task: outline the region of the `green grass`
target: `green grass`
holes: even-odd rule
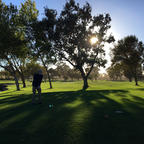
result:
[[[21,91],[15,91],[15,85],[9,85],[9,90],[0,93],[0,144],[8,144],[12,143],[17,144],[82,144],[138,144],[143,143],[144,131],[144,82],[139,82],[140,86],[135,86],[134,83],[124,82],[101,81],[93,82],[89,81],[89,88],[85,91],[81,91],[82,83],[81,81],[77,82],[54,82],[53,85],[54,89],[48,89],[49,86],[48,83],[42,83],[42,99],[43,103],[41,104],[32,105],[31,102],[32,95],[31,88],[31,83],[27,83],[29,87],[25,88],[22,88]],[[53,104],[55,106],[53,108],[49,108],[49,104]],[[122,111],[122,113],[116,113],[116,111]]]

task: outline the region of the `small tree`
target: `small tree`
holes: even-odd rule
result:
[[[1,70],[0,73],[0,79],[5,80],[12,80],[13,79],[9,72],[5,70]]]
[[[40,69],[41,69],[41,66],[37,63],[34,61],[32,61],[28,63],[27,62],[24,73],[25,74],[27,78],[31,78],[34,74],[36,72]]]
[[[119,64],[121,63],[115,63],[117,64],[112,64],[107,70],[108,76],[109,74],[110,79],[114,80],[118,80],[119,79],[120,81],[124,73],[123,65]]]
[[[70,67],[65,63],[61,62],[60,62],[58,63],[57,64],[57,69],[56,67],[57,75],[60,79],[61,78],[66,81],[67,80],[70,78],[71,78],[72,71]]]
[[[106,41],[107,42],[111,42],[115,39],[111,36],[107,36],[107,31],[110,27],[110,23],[111,19],[109,15],[110,14],[104,14],[106,15],[101,14],[97,16],[92,16],[91,11],[91,6],[87,2],[82,8],[78,3],[76,4],[74,0],[69,0],[65,5],[63,10],[62,11],[58,20],[56,28],[55,41],[55,48],[57,51],[60,57],[64,59],[70,63],[75,69],[79,70],[83,79],[83,88],[84,90],[88,88],[88,84],[87,80],[94,66],[103,67],[105,66],[106,61],[104,58],[105,52],[103,48]],[[96,43],[90,43],[91,38],[96,39],[94,40],[98,39]],[[86,72],[86,69],[90,70]]]

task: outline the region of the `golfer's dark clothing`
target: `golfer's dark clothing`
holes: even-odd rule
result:
[[[32,85],[35,87],[36,87],[40,86],[43,76],[44,75],[38,74],[34,74],[33,81]]]

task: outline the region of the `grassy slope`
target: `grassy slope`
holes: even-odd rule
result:
[[[144,129],[144,83],[140,82],[140,86],[136,87],[134,83],[124,82],[99,81],[95,82],[89,82],[90,86],[87,91],[80,91],[82,84],[81,82],[57,82],[53,83],[54,89],[51,90],[47,88],[49,83],[42,83],[42,89],[43,93],[42,96],[43,100],[43,104],[32,105],[31,102],[32,93],[31,92],[31,83],[28,83],[28,88],[22,89],[19,92],[15,91],[15,85],[9,85],[9,90],[4,92],[0,92],[0,143],[5,144],[15,143],[16,144],[38,144],[42,143],[55,144],[120,144],[143,143]],[[53,108],[49,108],[49,104],[53,104],[55,106]],[[116,113],[116,111],[121,111],[124,113]]]

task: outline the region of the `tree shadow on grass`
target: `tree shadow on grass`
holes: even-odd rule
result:
[[[144,88],[138,88],[135,90],[139,90],[144,91]]]
[[[141,141],[144,127],[143,123],[144,119],[144,116],[139,115],[139,114],[129,110],[133,109],[137,109],[138,105],[134,105],[142,100],[138,98],[135,98],[135,103],[127,98],[127,101],[124,101],[127,97],[128,91],[120,90],[96,90],[94,91],[76,91],[60,92],[56,92],[42,93],[43,103],[34,105],[31,104],[31,99],[32,95],[25,95],[18,97],[13,97],[4,99],[1,103],[3,107],[0,112],[0,128],[1,142],[6,144],[13,142],[16,144],[22,143],[29,144],[35,143],[36,144],[42,143],[59,144],[99,144],[112,143],[117,144],[134,142],[135,137],[136,142]],[[111,94],[115,95],[122,100],[121,103],[114,100],[111,96]],[[142,115],[144,109],[142,108],[138,110],[140,110]],[[116,113],[117,109],[124,113]],[[52,108],[49,107],[50,104],[54,104]],[[136,125],[138,119],[140,123]],[[129,105],[126,107],[127,103]],[[8,106],[5,108],[4,106]]]
[[[97,117],[90,119],[92,120],[88,122],[89,128],[87,132],[85,133],[84,138],[86,138],[89,142],[90,143],[112,143],[117,144],[126,143],[124,144],[131,143],[140,143],[141,140],[143,140],[144,132],[144,105],[142,108],[142,104],[144,104],[144,99],[129,94],[128,91],[119,91],[115,90],[117,91],[110,91],[110,93],[107,91],[102,91],[98,94],[102,95],[107,102],[101,103],[101,106],[95,108],[92,115]],[[120,102],[119,103],[109,97],[109,94],[113,94],[111,93],[115,93],[116,96],[121,98]],[[131,100],[127,98],[127,94],[131,96],[134,100]],[[102,115],[104,115],[106,119],[102,119]],[[97,139],[93,140],[94,136]],[[95,100],[99,102],[99,99]]]

